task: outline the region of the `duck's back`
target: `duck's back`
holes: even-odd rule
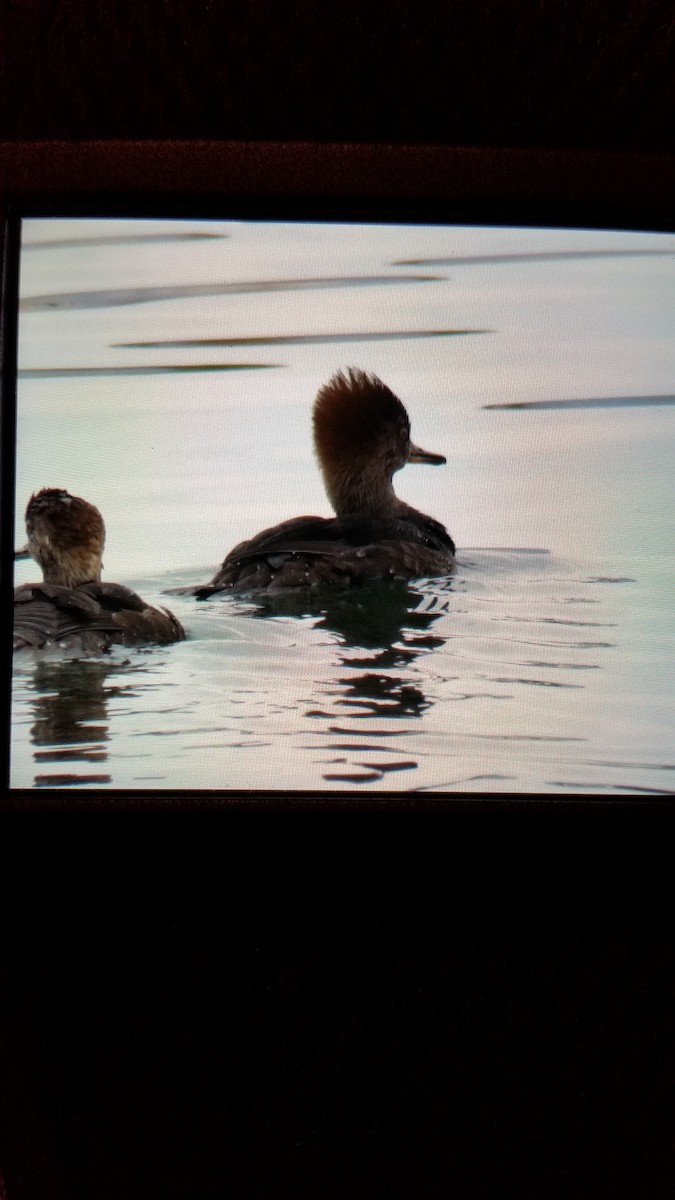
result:
[[[188,590],[202,597],[221,591],[244,593],[280,591],[311,587],[349,587],[378,579],[408,579],[417,577],[447,575],[454,565],[454,544],[441,523],[409,509],[403,517],[386,519],[360,516],[339,518],[299,517],[263,531],[255,537],[238,545],[230,552],[210,584]]]
[[[129,646],[147,643],[167,644],[185,638],[184,630],[171,612],[149,606],[133,591],[119,584],[94,582],[72,588],[51,584],[26,584],[14,590],[14,649],[37,648],[54,645],[89,653],[98,653],[117,643]]]

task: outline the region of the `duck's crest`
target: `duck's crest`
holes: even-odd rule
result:
[[[410,443],[410,425],[404,405],[378,377],[354,368],[338,372],[318,391],[313,410],[314,443],[328,496],[338,516],[353,513],[369,514],[390,509],[396,503],[391,484],[392,475],[407,462]]]
[[[404,406],[395,394],[376,376],[354,367],[339,371],[317,392],[313,413],[314,442],[320,462],[330,462],[345,456],[349,459],[354,453],[371,452],[371,447],[381,440],[383,431],[391,431],[392,427],[400,427],[400,441],[408,440],[410,433],[409,420]]]

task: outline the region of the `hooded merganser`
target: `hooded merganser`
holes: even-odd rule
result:
[[[16,557],[32,556],[43,571],[43,584],[24,584],[14,590],[14,649],[43,647],[53,644],[97,654],[112,644],[170,643],[185,638],[185,631],[171,612],[150,607],[135,593],[122,585],[101,582],[102,555],[105,539],[105,527],[100,512],[91,504],[60,489],[44,489],[31,497],[26,510],[27,546]]]
[[[445,464],[445,457],[425,451],[411,443],[409,418],[403,404],[377,376],[354,368],[338,372],[317,393],[313,413],[314,443],[329,500],[336,514],[334,518],[303,516],[279,524],[234,547],[210,583],[199,587],[180,589],[204,598],[215,592],[270,592],[327,585],[344,587],[379,579],[402,579],[448,575],[454,568],[454,544],[443,525],[396,498],[392,483],[393,474],[407,463]]]

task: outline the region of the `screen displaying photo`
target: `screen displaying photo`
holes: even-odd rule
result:
[[[439,793],[664,794],[672,790],[672,649],[675,236],[660,233],[435,225],[58,218],[22,221],[18,336],[15,546],[33,557],[18,557],[11,734],[10,781],[13,788],[282,791]],[[240,549],[261,532],[302,516],[330,521],[301,523]],[[334,423],[314,441],[316,395]],[[72,548],[71,520],[81,520],[83,545]],[[345,417],[335,396],[342,391],[357,417]],[[236,571],[217,572],[235,546]],[[371,416],[371,392],[384,405]]]

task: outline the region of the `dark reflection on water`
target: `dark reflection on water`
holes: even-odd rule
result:
[[[404,582],[398,581],[377,581],[361,587],[337,593],[331,588],[262,595],[251,602],[250,615],[263,618],[278,615],[299,617],[309,615],[318,616],[316,628],[324,628],[339,635],[345,646],[378,649],[386,653],[391,652],[393,643],[399,641],[411,631],[427,629],[448,608],[441,591],[432,607],[420,610],[421,593]],[[452,579],[439,581],[439,586],[450,595],[452,588]],[[438,637],[433,644],[443,644],[444,639]]]
[[[63,237],[56,239],[22,243],[22,252],[34,250],[86,247],[109,245],[143,244],[189,242],[208,240],[224,240],[230,237],[230,234],[219,232],[197,232],[186,231],[182,232],[170,232],[151,234],[147,233],[135,234],[130,233],[110,235],[71,237]]]
[[[334,665],[341,669],[334,679],[322,681],[330,696],[332,711],[342,709],[356,722],[378,719],[419,720],[434,704],[426,692],[422,673],[415,681],[396,673],[396,668],[409,668],[419,656],[443,648],[447,639],[429,630],[447,610],[453,580],[437,581],[438,591],[432,598],[400,581],[381,581],[341,595],[311,593],[270,597],[256,607],[253,615],[264,618],[274,614],[301,616],[309,611],[320,611],[315,629],[325,629],[341,639]],[[332,724],[327,731],[346,740],[323,743],[322,751],[337,750],[351,757],[327,760],[322,775],[323,781],[360,784],[380,781],[391,773],[416,770],[418,763],[413,755],[403,759],[400,752],[391,760],[353,761],[353,753],[390,752],[369,739],[394,736],[391,731],[344,728]],[[306,710],[305,716],[325,721],[331,715],[321,709]]]
[[[553,743],[586,742],[589,738],[583,737],[553,736],[549,735],[527,734],[510,734],[502,733],[498,734],[478,733],[470,733],[465,736],[482,740],[487,740],[503,742],[548,742]]]
[[[519,252],[492,255],[446,256],[395,260],[391,265],[398,266],[451,266],[570,260],[660,256],[672,257],[673,250],[646,249],[611,249],[556,251],[541,251]]]
[[[492,682],[508,684],[520,684],[539,687],[552,688],[576,689],[583,688],[582,684],[563,683],[559,681],[535,679],[525,677],[495,676],[491,676]]]
[[[261,370],[279,367],[283,364],[259,363],[220,363],[216,364],[181,364],[87,367],[43,368],[23,368],[18,370],[17,376],[21,378],[41,379],[48,378],[129,376],[147,376],[169,374],[256,370]]]
[[[74,659],[63,661],[38,661],[28,684],[28,691],[36,694],[31,702],[33,721],[30,730],[30,739],[35,747],[34,760],[36,767],[66,763],[99,764],[108,760],[109,725],[108,704],[112,697],[133,694],[130,688],[106,684],[107,679],[124,669],[118,664]],[[103,773],[53,771],[48,773],[38,772],[35,776],[35,787],[110,783],[111,776]]]
[[[582,780],[567,781],[555,779],[548,781],[550,787],[566,789],[583,794],[594,790],[615,793],[628,793],[638,795],[654,795],[673,796],[675,792],[671,789],[663,789],[642,785],[638,787],[619,783],[607,784]]]
[[[430,707],[430,702],[425,696],[421,688],[408,682],[400,677],[379,675],[373,672],[368,672],[347,682],[341,681],[339,685],[347,695],[336,695],[335,704],[347,707],[360,708],[361,712],[353,712],[355,717],[369,717],[373,715],[398,718],[411,716],[418,717]]]
[[[194,338],[190,339],[112,343],[113,347],[130,348],[183,348],[217,346],[221,347],[287,345],[328,345],[348,343],[363,343],[460,336],[489,333],[494,331],[486,329],[445,329],[441,330],[418,330],[336,333],[244,337]]]
[[[657,407],[675,404],[675,395],[664,394],[664,395],[563,399],[556,399],[541,401],[509,402],[482,405],[483,410],[557,410],[637,407]]]
[[[27,312],[60,309],[93,309],[208,296],[315,290],[329,288],[345,288],[433,282],[443,278],[435,276],[390,275],[306,278],[253,281],[225,282],[96,290],[28,296],[21,300],[20,309]]]
[[[379,782],[389,773],[414,769],[418,766],[416,762],[391,763],[373,763],[361,764],[362,770],[324,772],[323,779],[327,782],[341,782],[353,784],[358,783]]]

